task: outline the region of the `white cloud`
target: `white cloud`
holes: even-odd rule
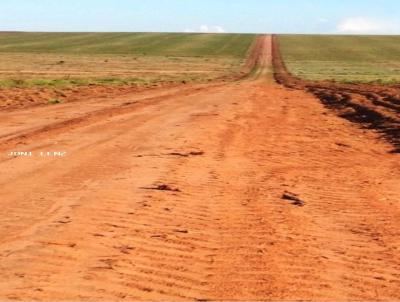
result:
[[[200,28],[200,30],[198,31],[203,32],[209,32],[209,28],[208,25],[201,25]]]
[[[354,17],[352,18],[348,18],[341,21],[337,26],[337,30],[339,33],[350,34],[392,34],[400,32],[400,24],[396,22],[374,20],[362,17]]]
[[[197,30],[193,29],[185,29],[184,32],[189,33],[225,33],[227,32],[223,27],[216,25],[211,26],[207,25],[201,25]]]
[[[218,33],[225,33],[227,32],[223,27],[219,26],[214,26],[214,29],[212,29]]]

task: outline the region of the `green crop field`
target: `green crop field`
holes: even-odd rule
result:
[[[181,34],[149,33],[0,33],[0,52],[53,53],[108,54],[123,54],[165,56],[169,55],[174,56],[188,56],[192,57],[203,56],[222,56],[243,57],[246,53],[255,36],[254,35],[234,34]]]
[[[208,81],[240,72],[249,49],[255,39],[256,35],[238,34],[192,34],[138,33],[44,33],[0,32],[0,87],[63,86],[95,84],[108,85],[130,84],[141,85],[150,85],[160,82],[199,81]]]
[[[366,82],[395,83],[400,82],[400,36],[334,36],[312,35],[279,35],[278,39],[282,55],[287,66],[290,72],[299,77],[311,80],[334,80],[344,82]]]

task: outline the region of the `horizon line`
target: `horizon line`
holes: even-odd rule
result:
[[[399,34],[370,33],[372,34],[358,33],[360,34],[354,33],[286,33],[270,33],[232,32],[226,32],[222,33],[218,32],[195,32],[173,31],[52,31],[18,30],[0,30],[0,34],[3,33],[52,33],[56,34],[67,33],[76,34],[83,33],[95,33],[104,34],[108,33],[112,34],[113,33],[117,34],[121,33],[144,34],[184,34],[191,35],[189,34],[218,35],[302,35],[307,36],[307,35],[330,36],[400,36],[400,32]]]

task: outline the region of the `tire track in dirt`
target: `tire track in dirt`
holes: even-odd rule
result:
[[[166,210],[167,202],[162,200],[163,192],[151,192],[140,188],[153,182],[158,173],[156,167],[148,166],[148,147],[152,151],[159,149],[158,142],[168,145],[161,148],[152,161],[178,162],[189,158],[173,155],[171,153],[194,153],[198,149],[177,150],[174,140],[168,144],[166,138],[172,137],[179,139],[180,128],[177,124],[191,118],[198,120],[213,114],[215,110],[214,103],[200,94],[196,96],[186,96],[191,101],[184,105],[180,101],[172,104],[160,103],[147,110],[153,115],[141,128],[139,120],[135,130],[128,130],[134,125],[132,120],[122,121],[122,116],[105,124],[118,123],[118,135],[114,138],[115,129],[106,131],[100,136],[104,141],[93,145],[101,156],[94,157],[89,151],[79,154],[79,164],[73,159],[85,172],[80,175],[72,167],[68,174],[66,168],[60,169],[64,175],[55,181],[43,179],[57,186],[59,205],[64,209],[57,210],[49,220],[40,221],[35,227],[8,239],[3,237],[3,257],[8,258],[9,267],[5,271],[21,268],[16,274],[25,277],[4,284],[18,290],[20,282],[24,285],[24,292],[17,291],[7,297],[39,297],[43,292],[58,296],[65,292],[65,276],[80,280],[79,284],[72,283],[66,297],[108,297],[113,299],[125,296],[135,299],[142,297],[167,297],[182,298],[195,297],[197,292],[204,286],[203,278],[197,271],[207,263],[207,259],[192,252],[196,249],[209,249],[208,245],[201,233],[207,222],[208,210],[201,204],[186,210],[184,204],[176,202],[169,205],[177,208],[182,222],[192,225],[190,234],[170,222],[173,214]],[[114,144],[129,141],[144,143],[145,149],[132,145],[127,156],[119,155],[119,161],[115,162],[112,156],[103,156],[108,153],[117,153]],[[53,275],[46,278],[41,275],[27,274],[24,265],[28,266],[40,263],[39,267],[32,267],[32,271],[50,271],[65,265],[64,277],[59,280]],[[74,131],[82,133],[108,127],[92,125],[92,129],[80,128]],[[155,126],[164,124],[165,129],[154,135]],[[200,107],[193,111],[188,111],[186,107],[191,107],[192,101]],[[52,195],[42,187],[40,193],[51,199]],[[147,133],[152,133],[151,143],[145,138]],[[132,207],[125,196],[133,196]],[[35,217],[43,215],[38,212],[26,214]],[[176,117],[165,113],[171,110],[176,111]],[[21,260],[21,256],[28,253],[28,261]],[[128,259],[137,254],[141,255],[133,261]],[[75,198],[74,202],[67,203],[67,198]],[[86,179],[83,187],[78,184]],[[65,133],[61,136],[77,135]],[[15,231],[15,224],[9,225]],[[141,173],[140,179],[134,176]],[[87,213],[96,213],[95,217]],[[124,165],[126,159],[130,164]],[[161,113],[155,114],[161,108]],[[197,227],[199,234],[194,231]]]
[[[240,179],[229,183],[232,193],[221,198],[221,202],[233,201],[221,212],[237,213],[236,219],[231,219],[232,225],[227,225],[225,236],[227,247],[220,255],[221,267],[212,283],[220,293],[217,299],[233,299],[238,296],[245,300],[272,299],[371,299],[379,298],[388,299],[396,297],[399,284],[399,258],[395,252],[399,233],[393,225],[398,218],[399,212],[386,204],[389,199],[395,208],[395,196],[387,197],[383,206],[381,192],[396,191],[395,181],[388,180],[390,189],[376,190],[380,182],[387,178],[384,174],[399,168],[394,157],[388,164],[388,169],[381,175],[382,164],[371,170],[370,155],[366,152],[344,151],[335,147],[335,138],[352,140],[354,133],[342,133],[343,124],[338,121],[331,122],[333,127],[323,130],[308,125],[317,125],[323,110],[318,115],[290,116],[299,112],[300,103],[289,108],[276,104],[286,111],[285,119],[270,120],[264,124],[258,121],[257,126],[242,127],[242,136],[254,139],[258,145],[232,146],[228,159],[244,158],[237,155],[239,149],[252,161],[244,163],[226,162],[227,170],[233,170],[238,166],[247,168],[249,173],[243,173],[243,168],[236,168],[241,173],[235,176],[225,175],[224,179]],[[305,202],[305,208],[296,208],[280,199],[285,190],[295,191]],[[305,110],[319,108],[307,103],[313,100],[293,91],[291,99],[301,103]],[[259,106],[250,116],[272,116],[273,99],[269,99],[268,111]],[[243,201],[249,212],[249,216],[238,216],[242,211]],[[370,190],[371,174],[380,180],[372,185],[375,190]],[[368,231],[362,236],[355,231],[367,227]],[[297,129],[303,129],[301,135]],[[246,142],[238,138],[238,142]]]
[[[105,118],[112,118],[113,116],[126,114],[134,110],[137,110],[144,106],[158,102],[167,101],[173,98],[195,94],[200,91],[221,86],[224,84],[216,84],[200,87],[195,86],[191,88],[181,89],[175,92],[139,99],[138,101],[132,100],[128,102],[124,102],[119,105],[91,111],[81,116],[64,120],[27,130],[4,134],[5,135],[0,136],[0,150],[9,149],[13,146],[26,144],[42,137],[48,138],[47,137],[56,135],[64,131],[66,131],[100,121]]]
[[[156,102],[129,112],[59,133],[53,137],[42,137],[28,147],[50,144],[57,138],[61,147],[71,150],[68,160],[49,160],[15,159],[0,163],[6,174],[0,176],[3,211],[0,215],[0,296],[5,299],[54,301],[59,300],[319,300],[391,300],[399,298],[400,284],[398,247],[399,243],[399,166],[397,154],[389,154],[390,146],[372,133],[358,128],[328,111],[310,94],[276,85],[269,74],[271,37],[263,37],[262,63],[258,78],[199,91],[194,94],[173,98],[167,102]],[[296,206],[282,197],[288,190],[305,202],[303,207]]]

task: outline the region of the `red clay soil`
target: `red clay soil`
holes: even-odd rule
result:
[[[58,99],[62,102],[81,100],[82,98],[91,97],[97,97],[108,96],[112,93],[117,95],[122,92],[127,92],[132,93],[139,89],[136,87],[126,87],[116,87],[95,85],[97,86],[88,86],[64,89],[40,88],[36,87],[30,88],[4,88],[0,89],[0,109],[8,109],[23,108],[40,105],[49,105],[50,100]]]
[[[0,197],[2,208],[0,215],[0,299],[5,300],[75,301],[216,300],[384,300],[400,300],[400,169],[399,154],[388,153],[394,147],[374,132],[365,130],[338,116],[310,93],[276,84],[271,75],[271,36],[259,38],[259,67],[255,77],[236,82],[168,88],[99,101],[87,99],[75,104],[27,108],[0,113]],[[68,152],[62,157],[39,157],[39,151]],[[7,154],[12,151],[33,151],[32,157],[14,157]]]
[[[26,108],[35,106],[52,105],[49,103],[53,100],[58,100],[62,103],[81,101],[82,99],[107,98],[111,95],[118,97],[129,95],[147,90],[153,90],[168,87],[180,86],[179,84],[163,83],[156,83],[149,86],[123,85],[90,85],[70,87],[60,88],[59,89],[42,87],[22,88],[0,88],[0,110],[5,110],[21,108]]]
[[[5,110],[26,108],[30,107],[52,105],[51,102],[56,100],[61,103],[76,102],[85,99],[98,99],[109,98],[111,95],[115,97],[121,97],[145,91],[150,91],[161,90],[167,88],[182,87],[182,84],[197,84],[194,82],[186,82],[160,81],[152,84],[144,85],[127,84],[123,85],[108,85],[92,84],[79,86],[63,87],[58,88],[40,87],[36,86],[29,88],[18,87],[8,88],[0,88],[0,110]],[[235,74],[222,76],[212,82],[218,82],[235,81],[245,78],[252,69],[256,65],[256,61],[252,62],[254,56],[251,51],[248,61],[241,71]],[[209,80],[197,81],[197,83],[209,82]]]

